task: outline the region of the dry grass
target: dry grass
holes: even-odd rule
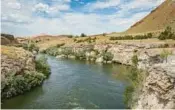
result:
[[[71,38],[63,37],[65,38],[58,38],[52,39],[48,41],[47,40],[43,40],[42,42],[37,43],[37,44],[40,48],[41,49],[45,49],[52,46],[57,46],[55,45],[65,43],[66,46],[78,45],[93,44],[100,44],[115,43],[117,42],[121,44],[166,44],[175,45],[175,41],[173,40],[159,40],[155,38],[150,39],[136,40],[109,40],[110,37],[106,36],[96,36],[96,41],[93,43],[89,43],[85,41],[78,43],[74,42],[74,39],[81,40],[87,39],[88,37]]]
[[[172,28],[175,28],[174,26],[175,22],[175,1],[171,0],[166,0],[166,1],[154,10],[147,16],[143,19],[136,23],[132,26],[130,26],[132,27],[125,32],[128,33],[140,33],[152,31],[156,31],[159,30],[157,31],[164,29],[168,26],[172,26]]]
[[[27,54],[25,53],[29,53],[24,50],[24,49],[11,46],[2,46],[1,44],[1,54],[4,55],[8,56],[9,58],[16,59],[22,58],[23,57],[24,59]]]

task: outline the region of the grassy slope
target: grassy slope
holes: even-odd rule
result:
[[[175,28],[175,1],[171,0],[166,0],[166,1],[154,10],[147,16],[143,19],[136,23],[127,30],[126,33],[143,33],[147,32],[158,31],[158,32],[162,30],[168,26],[173,26],[171,27]]]

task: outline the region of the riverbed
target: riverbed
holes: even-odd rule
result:
[[[37,87],[26,93],[22,95],[17,96],[7,100],[4,100],[1,106],[2,108],[15,109],[56,109],[60,108],[61,109],[66,108],[71,109],[76,108],[89,109],[87,108],[96,109],[118,109],[118,108],[122,109],[126,108],[123,99],[123,94],[125,89],[128,84],[127,81],[121,78],[116,78],[117,74],[129,72],[126,66],[114,64],[97,64],[89,62],[76,60],[64,59],[57,59],[51,56],[47,56],[48,58],[48,62],[51,68],[51,73],[48,79],[45,80],[42,86]]]

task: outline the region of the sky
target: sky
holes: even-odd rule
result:
[[[16,36],[28,36],[44,34],[59,35],[66,34],[79,35],[82,33],[89,35],[104,33],[116,32],[120,32],[125,30],[138,21],[150,13],[154,9],[161,4],[165,0],[1,0],[1,32],[6,33],[12,34]]]

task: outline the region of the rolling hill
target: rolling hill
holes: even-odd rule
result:
[[[162,3],[162,4],[152,11],[151,12],[151,13],[141,20],[137,22],[133,25],[127,30],[123,33],[131,34],[136,33],[155,32],[159,32],[166,28],[167,26],[171,26],[175,31],[175,0],[166,0],[166,1]]]

